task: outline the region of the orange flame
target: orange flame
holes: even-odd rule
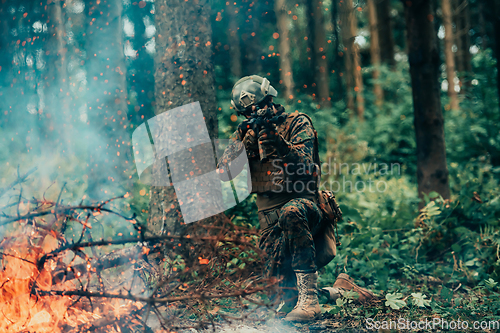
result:
[[[19,234],[12,235],[3,239],[0,243],[3,258],[0,264],[0,332],[35,332],[39,333],[60,332],[89,323],[101,318],[103,314],[110,313],[117,318],[122,314],[129,313],[134,305],[134,309],[142,307],[141,305],[131,301],[116,300],[112,301],[95,302],[93,312],[86,311],[83,305],[75,304],[76,297],[65,296],[37,295],[36,290],[42,291],[61,290],[78,290],[80,286],[71,281],[60,284],[53,284],[52,277],[52,271],[57,267],[57,262],[50,258],[40,270],[36,264],[42,256],[58,247],[58,240],[51,234],[41,235],[30,232],[30,236]],[[41,245],[32,244],[37,243]]]
[[[36,283],[37,287],[43,290],[50,290],[52,285],[51,273],[45,269],[39,270],[35,264],[38,257],[43,254],[43,249],[31,246],[26,239],[20,240],[13,237],[6,241],[2,242],[2,249],[8,249],[2,263],[3,269],[0,273],[0,332],[9,332],[25,331],[32,332],[60,332],[61,321],[66,320],[68,324],[77,324],[77,317],[66,310],[73,300],[69,297],[57,296],[46,298],[39,298],[35,295],[30,295],[32,287]]]

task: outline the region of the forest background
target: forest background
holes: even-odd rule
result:
[[[0,145],[0,188],[6,188],[17,176],[37,167],[30,180],[12,188],[14,194],[1,198],[0,207],[12,209],[42,196],[61,199],[65,204],[99,201],[126,194],[126,198],[113,207],[135,217],[138,224],[147,227],[157,214],[181,221],[155,208],[155,202],[170,202],[178,208],[175,196],[139,181],[131,141],[133,130],[157,114],[190,102],[200,101],[211,137],[228,138],[241,120],[230,106],[230,90],[240,76],[258,74],[268,78],[280,93],[276,101],[291,111],[305,112],[312,117],[319,138],[321,157],[331,171],[322,175],[326,189],[334,189],[345,217],[339,228],[342,245],[336,258],[321,272],[320,285],[331,285],[339,273],[345,270],[354,278],[387,298],[386,311],[418,308],[445,316],[462,316],[466,318],[497,318],[500,313],[497,284],[500,280],[500,117],[499,100],[500,4],[494,0],[370,0],[355,2],[351,0],[252,1],[182,1],[84,0],[2,0],[0,10]],[[136,226],[108,217],[96,222],[87,237],[95,240],[137,235]],[[235,225],[258,227],[254,196],[225,212]],[[76,223],[64,229],[64,236],[69,242],[78,240],[84,226]],[[367,317],[382,310],[376,307],[346,310],[345,314]],[[334,316],[348,305],[341,302],[324,311]],[[1,225],[0,236],[8,235],[9,226]]]

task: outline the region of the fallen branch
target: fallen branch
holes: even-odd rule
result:
[[[127,217],[121,214],[103,206],[109,202],[108,201],[95,206],[90,205],[68,206],[61,206],[47,210],[39,212],[33,212],[22,215],[16,216],[5,216],[3,221],[0,222],[0,226],[15,222],[22,220],[29,220],[34,218],[48,215],[53,214],[67,214],[75,212],[78,210],[84,210],[101,213],[104,212],[110,213],[118,216],[128,221],[135,221],[135,216]]]
[[[129,294],[119,294],[87,291],[83,290],[55,290],[47,291],[39,289],[35,289],[37,296],[76,296],[100,298],[120,299],[137,301],[149,304],[164,304],[197,299],[200,300],[217,299],[235,297],[242,297],[274,288],[278,284],[278,279],[267,279],[260,282],[270,282],[264,287],[258,287],[250,289],[245,289],[240,291],[220,294],[207,293],[191,294],[182,296],[160,297],[146,297]]]
[[[225,243],[232,243],[240,245],[244,245],[260,253],[263,252],[252,243],[241,238],[231,238],[223,235],[217,236],[201,236],[179,235],[164,235],[160,236],[143,237],[141,241],[148,243],[153,243],[170,239],[196,241],[217,241]],[[87,242],[82,242],[63,246],[53,251],[43,255],[38,262],[38,267],[42,268],[46,261],[50,258],[54,257],[58,254],[65,251],[70,250],[74,251],[89,247],[93,247],[117,245],[122,245],[132,243],[136,243],[140,241],[140,239],[134,238],[122,238],[124,239],[112,240],[106,240]]]
[[[59,264],[52,275],[54,283],[60,283],[64,281],[69,281],[77,278],[89,272],[100,272],[100,271],[128,264],[134,264],[136,260],[145,259],[153,253],[158,253],[161,251],[161,247],[156,247],[148,254],[144,253],[142,246],[133,246],[111,252],[93,260],[90,264],[85,263],[69,266],[70,270],[64,265]]]

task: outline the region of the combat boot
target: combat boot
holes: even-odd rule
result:
[[[353,291],[358,292],[359,298],[355,300],[356,302],[363,303],[371,300],[375,298],[375,295],[370,291],[364,288],[357,286],[354,282],[351,277],[344,273],[340,273],[338,277],[333,286],[334,287],[326,287],[321,290],[322,295],[325,295],[330,302],[334,302],[338,298],[342,297],[347,291]]]
[[[317,293],[317,280],[318,276],[317,272],[311,273],[304,273],[296,272],[297,280],[297,287],[299,295],[298,297],[298,301],[294,308],[284,319],[285,321],[303,322],[316,319],[321,313]]]

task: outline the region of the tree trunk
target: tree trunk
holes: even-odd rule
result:
[[[452,0],[452,7],[453,21],[455,24],[454,40],[456,48],[455,57],[456,70],[460,74],[464,72],[463,62],[461,56],[462,44],[462,40],[460,37],[462,32],[461,31],[460,5],[462,2],[462,0]]]
[[[245,62],[242,66],[243,75],[261,74],[262,70],[261,54],[263,54],[262,43],[260,37],[261,33],[259,17],[256,16],[260,9],[258,7],[262,4],[259,2],[250,2],[254,6],[247,8],[245,13],[252,14],[252,18],[250,20],[250,24],[246,24],[238,30],[243,32],[241,36],[243,43],[242,51],[244,55]]]
[[[440,64],[437,43],[437,38],[433,22],[435,14],[432,7],[433,0],[416,0],[411,2],[405,2],[405,13],[408,33],[407,38],[409,50],[409,59],[414,111],[414,123],[416,135],[417,151],[417,168],[418,192],[420,197],[433,191],[438,193],[447,200],[450,196],[446,158],[444,132],[444,121],[441,109],[439,77],[440,72],[439,68]]]
[[[341,30],[344,47],[345,74],[347,97],[347,107],[355,112],[361,121],[364,119],[364,108],[363,85],[361,73],[361,68],[359,58],[359,49],[356,43],[354,42],[357,31],[357,21],[353,7],[352,0],[341,1],[338,2],[341,21]]]
[[[452,16],[450,0],[442,0],[442,5],[443,21],[445,29],[444,48],[448,86],[448,95],[450,99],[450,106],[452,110],[459,110],[459,104],[457,94],[455,90],[455,61],[452,50],[453,42]]]
[[[126,192],[123,187],[128,188],[130,170],[131,164],[130,143],[128,131],[126,81],[122,29],[122,5],[121,0],[102,0],[98,1],[90,1],[85,5],[88,10],[86,40],[87,59],[85,64],[87,69],[87,89],[86,96],[88,109],[88,121],[89,129],[85,138],[89,148],[90,157],[87,193],[91,199],[101,200],[116,195],[121,195]]]
[[[352,0],[340,1],[342,0],[335,0],[337,1],[340,20],[340,25],[343,48],[343,54],[345,70],[343,74],[345,81],[347,104],[347,108],[354,112],[355,111],[354,88],[353,61],[354,63],[353,54],[354,37],[351,33],[351,22],[354,15],[352,5]]]
[[[380,85],[376,81],[379,77],[379,68],[381,64],[380,44],[379,35],[379,25],[378,25],[376,8],[373,0],[367,0],[368,12],[370,28],[370,47],[371,63],[374,68],[373,72],[374,86],[373,84],[374,93],[376,100],[376,105],[380,107],[383,102],[383,91]]]
[[[339,20],[338,8],[337,3],[333,0],[331,8],[331,19],[333,26],[334,47],[333,72],[335,74],[337,89],[338,94],[334,94],[334,96],[337,95],[337,100],[343,99],[345,98],[344,93],[342,78],[340,74],[342,70],[342,58],[339,51],[340,49],[340,39],[338,31],[339,29],[338,18]]]
[[[459,73],[461,90],[462,94],[470,88],[472,71],[470,48],[470,37],[469,33],[470,27],[470,5],[468,0],[456,0],[455,13],[456,20],[455,21],[457,29],[456,35],[457,55],[456,53],[457,63],[457,69]]]
[[[377,18],[380,45],[381,61],[383,64],[387,64],[390,68],[394,69],[395,65],[394,52],[394,47],[395,45],[392,28],[392,20],[390,14],[390,0],[378,0],[376,6],[377,10]]]
[[[67,70],[67,59],[66,55],[68,51],[65,40],[64,39],[65,31],[63,22],[64,18],[62,13],[60,0],[53,0],[53,22],[52,22],[55,26],[54,32],[55,32],[57,40],[57,52],[58,60],[55,61],[58,74],[57,86],[58,85],[62,86],[64,95],[69,91],[68,77]],[[63,105],[63,110],[69,110],[68,100],[63,96],[64,100]]]
[[[43,74],[43,91],[45,96],[47,96],[43,112],[46,116],[41,119],[40,136],[53,143],[41,146],[44,154],[52,154],[54,149],[68,151],[67,143],[63,138],[70,138],[74,129],[68,129],[72,124],[68,121],[69,117],[69,83],[67,69],[67,48],[64,40],[65,30],[63,20],[63,15],[60,1],[51,1],[46,7],[48,35],[46,43],[45,61],[47,65]],[[62,139],[62,147],[53,144],[55,141]]]
[[[13,50],[9,31],[13,21],[7,6],[0,6],[0,26],[3,32],[0,36],[0,106],[1,110],[5,110],[0,119],[0,128],[9,127],[11,126],[11,119],[14,118],[10,107],[14,101],[9,99],[13,97],[11,93],[11,86],[13,78]]]
[[[464,31],[462,37],[462,55],[465,69],[464,84],[467,90],[471,90],[470,89],[472,78],[472,66],[471,59],[472,57],[470,51],[471,44],[469,32],[471,28],[470,0],[464,0],[466,4],[463,10],[464,24]]]
[[[331,103],[331,99],[329,95],[330,87],[328,64],[326,56],[326,36],[325,32],[323,11],[321,1],[317,0],[310,0],[312,4],[314,16],[314,44],[313,55],[315,59],[315,67],[314,71],[316,78],[312,81],[317,83],[317,88],[318,100],[321,107],[330,107]]]
[[[480,1],[479,0],[478,7],[478,16],[479,32],[481,36],[481,49],[485,51],[488,46],[488,36],[486,32],[486,22],[484,13],[485,9],[484,3]]]
[[[51,5],[52,11],[52,24],[54,24],[54,30],[55,35],[53,38],[57,43],[57,47],[50,51],[55,52],[55,67],[57,71],[54,82],[56,88],[60,89],[57,93],[58,99],[56,107],[58,109],[53,109],[52,112],[57,118],[69,120],[70,110],[70,99],[69,78],[67,70],[67,59],[68,49],[64,38],[66,31],[64,24],[65,18],[62,11],[62,5],[60,0],[52,0],[53,4]],[[68,139],[70,136],[69,127],[73,127],[71,123],[68,127],[64,126],[63,130],[67,132],[60,136]]]
[[[155,0],[155,20],[157,35],[156,40],[155,71],[155,113],[159,115],[172,109],[194,102],[200,103],[208,133],[212,139],[217,138],[216,95],[214,84],[214,70],[212,60],[212,29],[210,23],[210,17],[211,9],[208,0],[199,0],[195,3],[178,0]],[[148,224],[148,232],[152,234],[160,234],[168,232],[178,233],[183,231],[183,219],[180,205],[183,204],[178,198],[173,186],[151,186],[151,194]],[[193,173],[204,174],[215,169],[213,150],[211,147],[210,151],[196,154],[196,160],[185,152],[179,156],[175,156],[175,166],[171,162],[172,157],[168,155],[168,161],[172,183],[176,182],[173,175],[178,174],[184,176],[183,168],[192,168]],[[186,133],[186,138],[178,138],[182,141],[189,139],[194,133]],[[204,189],[199,195],[204,196]],[[213,165],[214,169],[209,169]]]
[[[329,107],[331,104],[331,99],[329,95],[329,89],[330,83],[329,79],[328,62],[326,56],[326,37],[324,23],[324,18],[321,1],[317,0],[306,0],[306,14],[308,30],[307,39],[308,37],[308,46],[307,50],[308,58],[311,64],[310,69],[311,76],[309,80],[315,88],[315,94],[318,98],[319,107]]]
[[[307,47],[306,51],[308,68],[308,75],[306,78],[306,82],[310,83],[311,85],[316,82],[316,76],[315,78],[316,68],[316,58],[314,54],[314,47],[315,35],[316,31],[315,28],[315,24],[314,7],[313,0],[305,0],[305,14],[307,26],[306,33],[307,43]]]
[[[279,59],[280,65],[280,79],[285,89],[285,99],[288,104],[294,97],[294,85],[292,67],[292,60],[289,35],[289,21],[286,9],[286,4],[285,0],[275,0],[274,5],[274,9],[277,19],[277,24],[279,35],[279,51],[280,55]]]
[[[238,79],[242,77],[242,73],[241,52],[240,40],[238,30],[238,26],[237,17],[235,11],[239,9],[231,3],[230,3],[227,9],[228,14],[230,22],[228,32],[228,36],[231,67],[231,74]]]
[[[132,126],[136,127],[143,123],[145,118],[148,119],[154,114],[152,105],[154,88],[154,74],[152,70],[154,67],[154,57],[146,47],[152,41],[154,37],[149,35],[146,29],[149,24],[153,23],[154,19],[151,13],[154,3],[146,2],[145,6],[141,8],[140,3],[134,2],[134,4],[125,8],[124,16],[128,17],[134,28],[134,35],[126,39],[124,43],[130,43],[137,56],[134,60],[133,57],[129,58],[129,67],[135,70],[127,72],[127,82],[130,95],[135,95],[135,98],[130,98],[131,104],[129,107],[129,118]]]
[[[353,60],[353,73],[355,85],[354,90],[356,93],[356,108],[357,116],[361,122],[364,118],[364,108],[365,110],[364,101],[364,90],[362,78],[360,58],[359,51],[359,47],[354,41],[357,34],[357,21],[354,10],[352,7],[352,0],[351,5],[350,27],[349,25],[350,30],[349,34],[351,43],[351,52]]]
[[[364,99],[364,84],[363,86],[361,67],[359,52],[359,46],[355,43],[353,43],[353,51],[352,55],[354,60],[353,65],[355,84],[354,89],[356,93],[356,107],[357,115],[360,121],[364,121],[364,112],[365,108]],[[353,20],[352,26],[353,37],[356,33],[356,20]]]
[[[494,5],[493,10],[494,16],[493,27],[494,25],[495,43],[495,51],[497,70],[497,85],[499,101],[500,103],[500,5],[498,2],[492,1]]]

